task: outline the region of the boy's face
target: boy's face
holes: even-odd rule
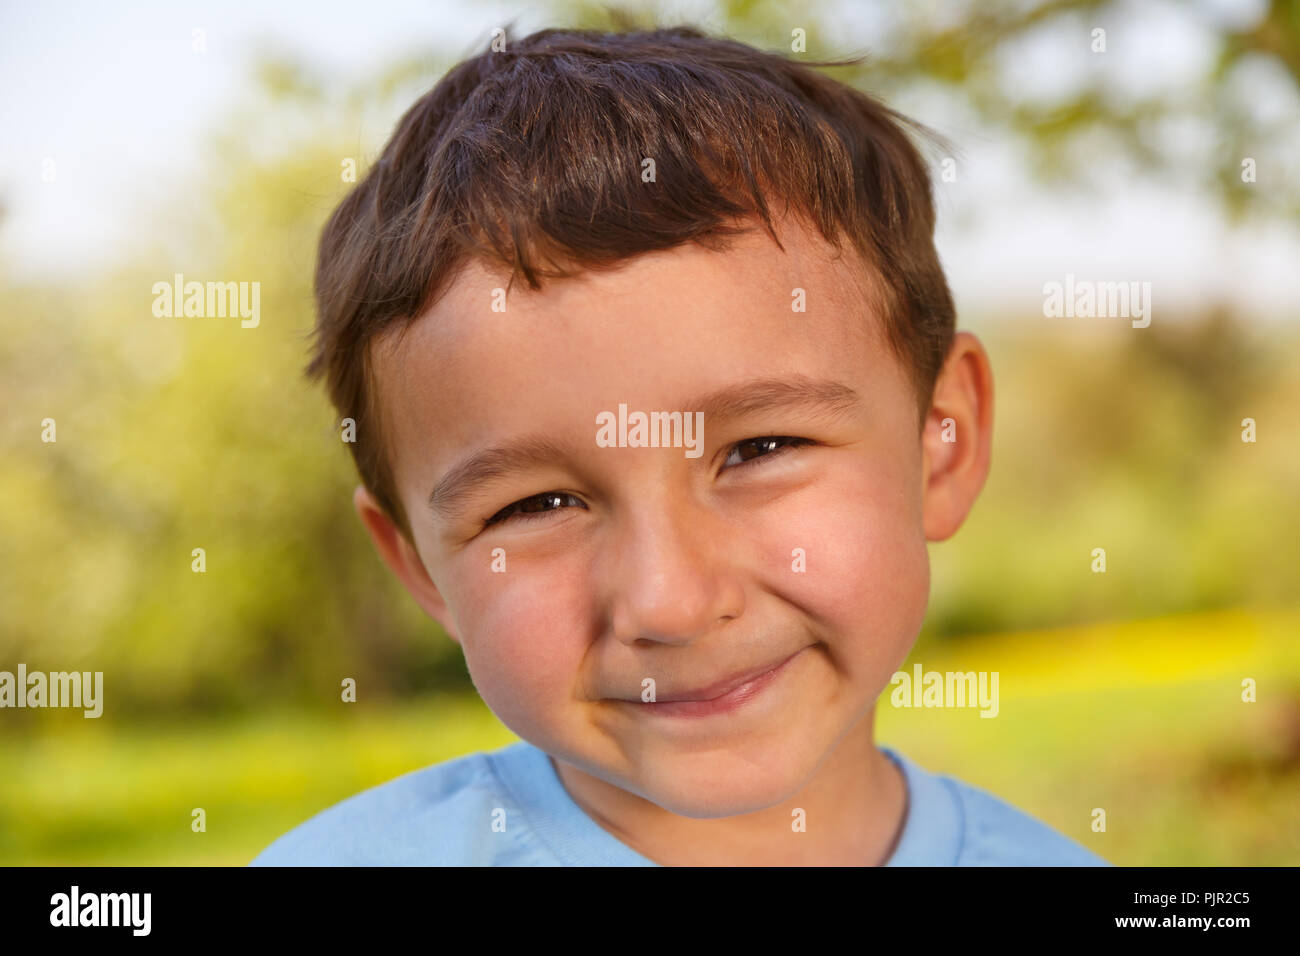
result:
[[[441,300],[398,341],[390,335],[377,344],[375,364],[396,485],[413,527],[413,550],[361,490],[357,504],[383,556],[423,607],[462,645],[470,675],[486,703],[513,732],[575,768],[693,818],[725,816],[766,808],[798,792],[840,741],[866,718],[919,631],[929,591],[927,539],[946,537],[961,523],[987,468],[987,411],[963,407],[963,387],[920,428],[911,378],[887,345],[860,265],[849,251],[838,261],[816,234],[791,224],[780,230],[786,253],[756,229],[720,252],[689,245],[636,258],[616,269],[511,292],[503,312],[492,308],[506,277],[471,263]],[[603,447],[596,441],[600,413],[705,412],[696,458],[684,447]],[[939,441],[940,416],[957,417],[958,443]],[[980,448],[959,450],[964,426]],[[801,288],[807,311],[791,309]],[[642,700],[652,680],[655,703]]]

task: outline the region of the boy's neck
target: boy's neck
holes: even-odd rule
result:
[[[725,818],[695,819],[675,814],[552,757],[558,775],[569,795],[596,823],[646,858],[664,865],[780,866],[787,865],[883,865],[894,854],[906,817],[907,789],[901,769],[873,744],[873,718],[869,715],[845,736],[807,784],[791,798],[764,810]],[[807,829],[798,833],[792,826],[794,808],[802,808]]]

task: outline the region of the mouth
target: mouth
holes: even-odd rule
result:
[[[806,648],[802,648],[793,654],[775,663],[748,670],[709,685],[690,691],[671,693],[652,702],[632,701],[625,702],[658,716],[671,717],[705,717],[734,711],[755,698],[774,682]]]

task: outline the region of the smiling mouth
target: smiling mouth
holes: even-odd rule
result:
[[[644,709],[647,713],[669,717],[703,717],[734,711],[756,697],[785,671],[790,663],[808,648],[803,648],[777,663],[745,672],[696,690],[671,694],[653,702],[629,701],[623,702]]]

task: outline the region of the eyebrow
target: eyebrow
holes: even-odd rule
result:
[[[703,412],[705,421],[720,421],[775,409],[802,408],[835,416],[841,415],[859,406],[862,400],[855,390],[841,383],[798,376],[752,380],[718,389],[685,404],[685,413]],[[473,453],[449,469],[428,496],[428,505],[435,515],[447,519],[454,518],[485,484],[498,480],[514,472],[549,465],[571,456],[572,448],[543,435],[533,435],[511,440]]]
[[[838,415],[846,412],[860,405],[861,399],[856,390],[835,381],[814,379],[802,374],[788,377],[752,380],[720,389],[702,396],[685,406],[688,411],[704,411],[705,421],[719,421],[759,412],[796,407]]]
[[[569,449],[544,436],[529,436],[476,452],[448,470],[435,486],[428,499],[429,508],[437,515],[444,518],[453,518],[476,493],[481,485],[501,478],[510,473],[544,465],[563,459],[569,454]]]

